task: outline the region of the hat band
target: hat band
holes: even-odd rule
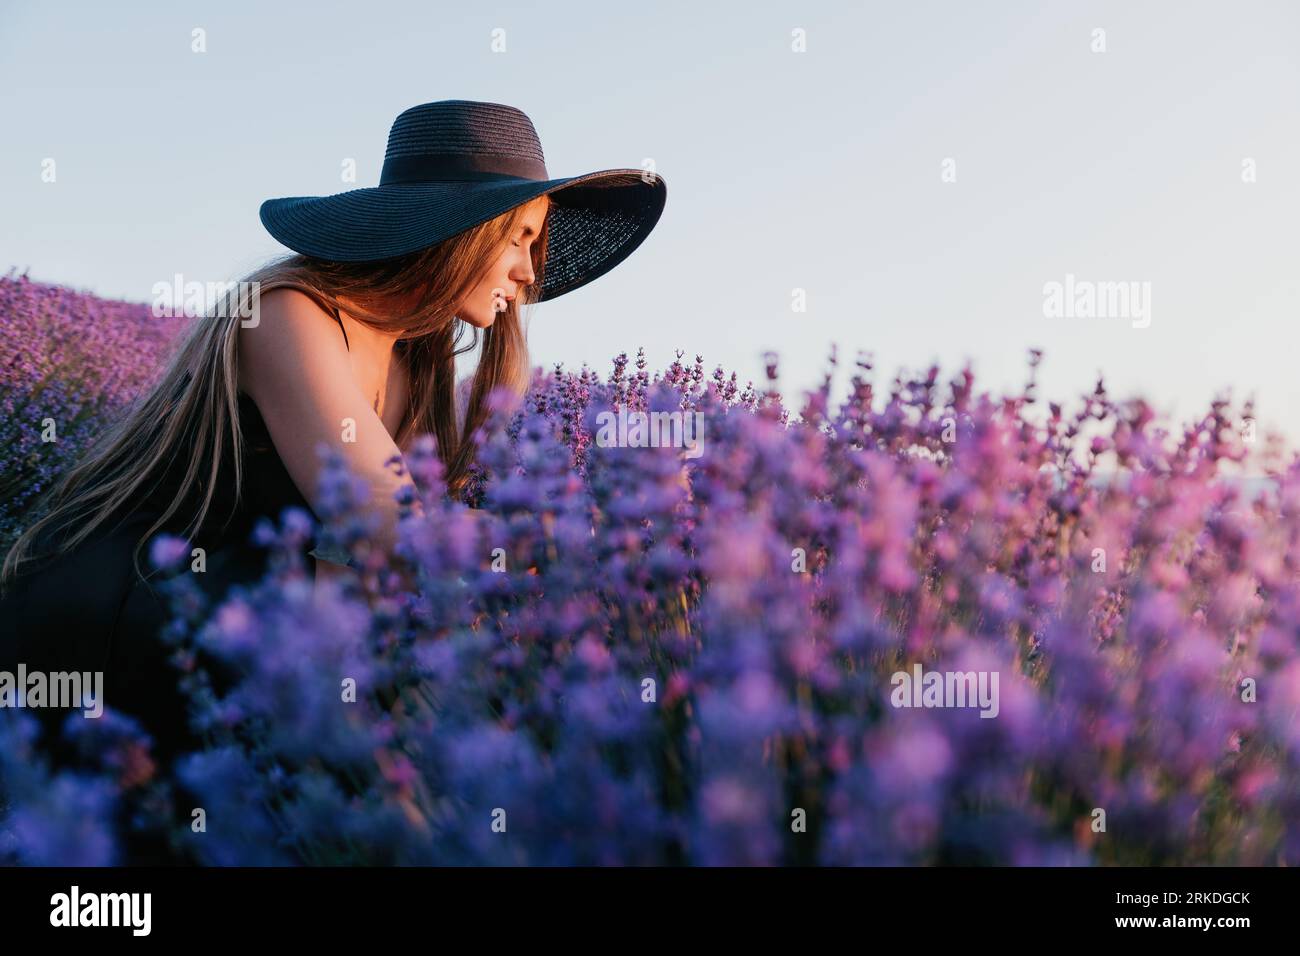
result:
[[[549,178],[544,164],[528,157],[491,154],[413,154],[385,158],[379,185],[444,181],[486,181],[520,179],[543,181]]]

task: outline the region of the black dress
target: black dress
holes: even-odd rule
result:
[[[174,498],[187,457],[178,454],[154,491],[123,510],[124,517],[106,522],[86,541],[55,558],[32,561],[0,596],[0,670],[16,675],[21,662],[28,672],[103,672],[103,704],[137,719],[153,739],[153,753],[162,770],[179,754],[202,745],[189,729],[186,702],[176,685],[179,673],[170,661],[172,650],[159,633],[172,617],[165,598],[156,586],[157,578],[141,578],[133,563],[137,543]],[[206,571],[191,576],[212,601],[219,601],[233,584],[256,582],[266,571],[267,553],[251,540],[259,517],[279,518],[287,507],[312,511],[282,463],[254,400],[241,393],[239,401],[244,447],[242,496],[237,501],[233,493],[233,462],[224,461],[209,514],[191,543],[205,549]],[[68,712],[36,707],[27,711],[43,720],[47,752],[67,756],[53,736]],[[179,535],[196,513],[189,502],[163,529]],[[141,571],[151,575],[147,543],[140,555]],[[304,552],[309,573],[315,573],[315,558]],[[38,556],[47,542],[37,542]]]

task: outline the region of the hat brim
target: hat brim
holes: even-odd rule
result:
[[[440,182],[389,184],[320,197],[291,197],[265,200],[259,211],[261,222],[275,239],[298,253],[324,259],[349,262],[373,261],[408,254],[435,244],[541,196],[551,194],[553,202],[548,230],[547,257],[538,301],[547,301],[586,284],[620,264],[642,243],[660,219],[666,200],[666,185],[660,176],[633,169],[610,169],[573,177],[541,181],[522,179],[482,182]]]

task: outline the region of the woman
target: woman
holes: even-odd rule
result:
[[[627,168],[549,179],[536,132],[525,113],[499,104],[452,100],[415,106],[398,116],[390,131],[380,185],[329,196],[267,200],[260,212],[268,232],[297,253],[252,274],[185,338],[158,385],[50,492],[50,513],[25,531],[5,560],[0,585],[0,672],[103,672],[103,704],[141,720],[163,759],[194,745],[161,630],[169,618],[165,600],[150,582],[144,547],[164,530],[203,550],[203,571],[194,578],[211,597],[219,598],[232,583],[255,581],[265,570],[265,554],[249,540],[255,522],[291,506],[313,508],[322,444],[338,449],[351,469],[371,484],[371,505],[380,516],[379,545],[393,544],[402,477],[385,464],[420,433],[434,434],[450,490],[462,489],[472,462],[472,435],[487,417],[487,396],[498,386],[522,396],[530,370],[519,308],[572,291],[615,267],[647,237],[662,212],[667,190],[660,177]],[[459,428],[455,394],[455,356],[476,346],[480,328],[484,344]],[[474,328],[472,343],[456,349],[466,323]],[[47,710],[50,728],[64,714]]]

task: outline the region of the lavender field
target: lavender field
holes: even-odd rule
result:
[[[368,533],[356,485],[337,463],[326,473],[319,526],[304,512],[269,517],[260,539],[284,558],[264,582],[210,606],[198,591],[181,542],[161,538],[152,550],[175,598],[176,671],[210,746],[161,773],[137,727],[118,715],[68,721],[84,764],[53,766],[27,713],[0,710],[0,861],[26,864],[130,862],[130,846],[147,839],[179,861],[207,864],[1297,865],[1300,857],[1300,476],[1288,452],[1249,433],[1250,410],[1218,402],[1186,430],[1156,420],[1146,401],[1113,399],[1101,385],[1089,396],[1037,397],[1031,351],[1025,390],[1012,396],[980,392],[969,369],[879,381],[866,360],[832,365],[824,389],[796,398],[780,395],[777,358],[757,386],[697,360],[656,371],[618,355],[609,372],[540,371],[521,411],[499,415],[483,441],[479,472],[463,501],[446,496],[431,440],[408,458],[425,514],[406,518],[396,567],[373,561],[358,586],[314,588],[295,556],[304,537],[355,547]],[[32,518],[40,491],[152,376],[182,320],[159,320],[137,307],[10,277],[0,280],[1,535],[6,543]],[[698,412],[703,431],[698,458],[671,447],[619,447],[596,441],[601,411]],[[957,705],[925,675],[970,675],[981,699]],[[209,654],[242,678],[219,694],[196,662]],[[1235,479],[1245,465],[1274,479],[1248,500]],[[852,382],[847,401],[830,402],[834,375]],[[47,418],[57,424],[58,442],[41,440]]]

